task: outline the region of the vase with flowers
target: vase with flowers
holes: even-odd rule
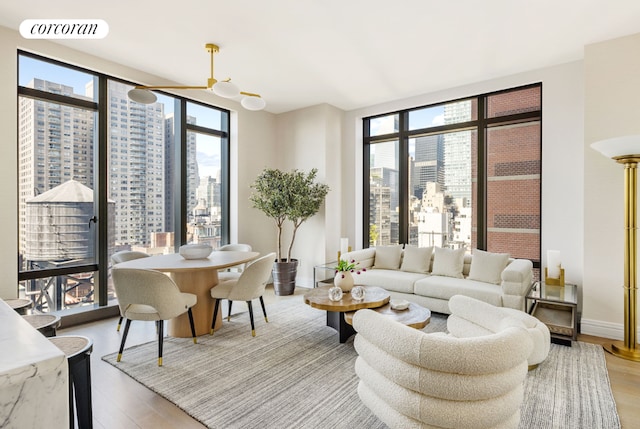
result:
[[[359,274],[363,271],[366,271],[366,269],[358,270],[356,267],[358,263],[354,260],[348,261],[340,259],[338,265],[334,268],[336,273],[334,279],[334,285],[340,288],[344,293],[350,292],[354,284],[353,274]]]

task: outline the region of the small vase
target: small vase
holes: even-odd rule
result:
[[[329,289],[328,295],[329,293],[329,299],[332,301],[340,301],[342,298],[343,294],[342,289],[341,290],[338,286],[334,286]]]
[[[334,278],[334,285],[340,288],[343,292],[348,293],[352,288],[354,284],[353,276],[352,276],[351,272],[347,271],[338,271]]]

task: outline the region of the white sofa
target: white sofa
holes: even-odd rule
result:
[[[523,399],[523,382],[527,372],[527,359],[533,347],[532,339],[520,320],[500,315],[501,320],[496,326],[497,333],[475,337],[458,338],[450,334],[438,333],[428,334],[406,326],[372,310],[358,310],[353,317],[353,325],[357,333],[353,344],[358,354],[354,367],[359,378],[358,394],[363,403],[390,428],[455,428],[459,429],[518,428],[520,409]]]
[[[392,299],[405,299],[440,313],[449,314],[448,300],[453,296],[459,294],[471,297],[496,306],[524,310],[525,296],[532,282],[533,266],[531,260],[510,258],[507,254],[492,253],[474,250],[472,255],[465,254],[463,249],[454,250],[429,247],[421,248],[406,246],[381,246],[377,248],[370,248],[353,251],[342,255],[341,259],[356,261],[358,274],[353,275],[355,284],[381,287],[389,291]]]

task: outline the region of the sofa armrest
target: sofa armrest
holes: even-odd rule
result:
[[[502,280],[501,285],[503,292],[503,306],[523,310],[524,308],[524,298],[532,283],[533,273],[533,265],[531,261],[526,259],[514,259],[503,271],[501,275]]]
[[[359,269],[364,268],[369,268],[373,267],[375,259],[375,248],[367,248],[349,252],[342,255],[340,259],[350,261],[355,260]]]

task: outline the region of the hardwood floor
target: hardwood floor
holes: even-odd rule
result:
[[[615,400],[622,427],[626,429],[638,428],[640,424],[640,362],[633,362],[625,359],[619,358],[609,353],[605,352],[605,357],[613,395]],[[603,345],[608,343],[612,340],[587,335],[579,334],[577,339],[584,342]]]
[[[104,355],[118,350],[121,334],[116,331],[117,318],[112,318],[59,330],[58,335],[70,334],[84,335],[93,339],[94,345],[91,357],[93,415],[95,428],[113,429],[146,428],[152,429],[175,428],[203,428],[205,427],[171,403],[135,381],[111,365],[101,360]],[[640,417],[640,363],[631,362],[605,353],[611,385],[623,429],[637,428]],[[155,327],[153,323],[133,322],[127,340],[127,346],[155,340]],[[297,288],[294,296],[277,297],[269,287],[265,296],[266,303],[282,300],[299,299],[306,289]],[[578,340],[596,344],[607,344],[607,339],[579,334]],[[233,313],[246,311],[246,306],[242,303],[234,303]],[[224,309],[226,316],[226,305]]]

